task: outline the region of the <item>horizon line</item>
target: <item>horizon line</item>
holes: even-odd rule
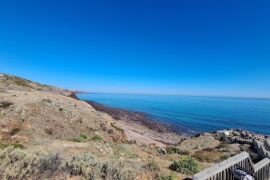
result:
[[[92,91],[94,92],[84,91],[76,91],[76,94],[119,94],[136,95],[150,95],[167,96],[178,96],[195,97],[204,97],[221,98],[235,98],[252,99],[261,99],[270,100],[270,97],[264,97],[246,96],[233,96],[227,95],[229,96],[223,95],[207,95],[189,94],[174,94],[156,93],[149,93],[131,92],[98,92]]]
[[[199,97],[207,97],[226,98],[236,98],[255,99],[264,99],[269,100],[270,98],[270,97],[264,97],[250,96],[224,95],[215,95],[197,94],[187,94],[181,93],[177,94],[169,93],[168,94],[164,93],[152,93],[134,92],[121,92],[97,91],[93,91],[93,92],[86,90],[81,90],[70,88],[62,87],[58,85],[47,83],[43,83],[41,84],[57,87],[63,89],[73,91],[78,94],[125,94],[144,95],[155,95],[174,96],[180,96]],[[35,80],[30,79],[26,77],[23,77],[19,75],[11,73],[1,72],[0,71],[0,75],[4,75],[13,76],[29,80],[35,83],[42,83]]]

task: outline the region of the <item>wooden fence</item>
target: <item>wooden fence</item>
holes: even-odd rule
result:
[[[262,157],[266,158],[270,158],[270,153],[269,149],[268,151],[269,147],[268,141],[263,142],[253,139],[253,146],[256,150],[258,154]]]
[[[270,169],[270,159],[266,158],[254,165],[248,153],[247,152],[243,152],[239,154],[228,159],[209,168],[205,170],[200,172],[197,174],[193,176],[193,180],[233,180],[233,173],[236,168],[241,167],[241,169],[243,169],[249,174],[253,175],[256,179],[257,180],[269,180],[270,178],[269,167]]]

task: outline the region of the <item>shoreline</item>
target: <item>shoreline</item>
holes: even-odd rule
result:
[[[155,144],[159,146],[175,145],[179,143],[183,140],[188,138],[197,137],[206,134],[210,134],[214,136],[218,134],[227,134],[223,132],[230,132],[234,137],[245,138],[265,139],[269,138],[269,135],[256,133],[251,131],[240,129],[235,128],[227,129],[215,130],[217,131],[204,132],[189,134],[182,128],[178,129],[176,128],[157,121],[153,118],[149,117],[146,113],[140,112],[136,112],[123,109],[119,108],[109,107],[105,105],[91,101],[85,101],[95,109],[95,110],[109,114],[112,118],[116,120],[117,124],[124,129],[129,140],[133,141],[134,140],[140,144]]]
[[[98,111],[104,112],[112,116],[114,119],[119,120],[128,120],[143,124],[144,125],[150,129],[156,131],[163,133],[164,132],[168,132],[186,136],[193,136],[200,133],[198,133],[180,126],[176,126],[160,122],[154,118],[153,118],[146,114],[148,113],[133,111],[127,110],[119,108],[111,107],[93,101],[85,100],[85,101]]]
[[[185,133],[180,130],[177,131],[168,125],[164,124],[165,123],[158,122],[151,118],[145,113],[141,112],[135,112],[122,109],[118,108],[109,107],[102,104],[91,101],[85,101],[95,109],[95,110],[109,114],[113,119],[115,119],[118,125],[125,130],[125,132],[129,140],[133,141],[134,140],[140,144],[155,144],[158,146],[174,145],[177,144],[184,139],[191,136]]]

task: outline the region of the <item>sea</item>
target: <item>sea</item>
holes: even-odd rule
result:
[[[133,94],[120,94],[100,93],[78,94],[76,95],[82,100],[89,100],[109,107],[122,109],[137,112],[143,112],[153,120],[170,126],[176,129],[183,130],[191,134],[206,132],[210,132],[230,128],[241,129],[251,131],[260,134],[270,135],[270,99],[250,98],[220,97],[187,96],[169,95],[155,95]]]

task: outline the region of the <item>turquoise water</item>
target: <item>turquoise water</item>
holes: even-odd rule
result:
[[[270,99],[235,98],[207,97],[179,96],[153,95],[120,94],[79,94],[79,99],[93,101],[107,106],[120,108],[132,111],[136,111],[143,112],[158,121],[169,124],[176,128],[184,128],[190,132],[205,132],[228,128],[239,128],[253,131],[258,133],[270,135]]]

